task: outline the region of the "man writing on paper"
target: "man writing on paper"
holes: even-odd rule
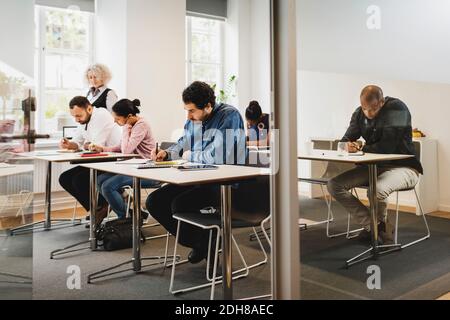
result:
[[[120,144],[122,135],[120,127],[114,121],[113,117],[107,109],[101,108],[94,108],[85,97],[77,96],[71,100],[69,105],[71,114],[79,125],[77,133],[71,141],[64,139],[60,142],[60,148],[72,150],[89,149],[89,145],[114,146]],[[86,211],[90,211],[90,199],[89,195],[90,185],[90,180],[89,169],[77,166],[61,174],[59,181],[62,187],[78,201],[83,206]],[[102,221],[104,217],[104,213],[102,212],[97,214],[97,220]],[[100,195],[99,200],[99,205],[106,202]]]
[[[395,191],[414,187],[419,179],[419,175],[423,173],[423,169],[415,151],[412,139],[411,115],[406,105],[401,100],[390,97],[384,97],[382,89],[377,86],[371,85],[363,89],[360,96],[361,106],[353,113],[349,127],[341,141],[346,142],[348,152],[353,153],[361,150],[368,153],[391,154],[401,154],[414,155],[414,157],[403,160],[399,160],[383,163],[378,166],[377,191],[378,208],[379,238],[385,243],[392,243],[394,228],[387,220],[387,207],[389,195]],[[363,239],[370,240],[370,214],[368,208],[349,192],[354,187],[367,186],[369,182],[367,166],[358,166],[331,179],[328,184],[328,189],[330,193],[355,219],[364,229],[359,236]],[[361,148],[356,142],[362,136],[366,144]]]
[[[232,106],[217,102],[213,89],[207,84],[203,82],[195,82],[183,91],[184,108],[188,114],[184,134],[175,145],[166,150],[160,150],[157,154],[153,153],[152,158],[157,161],[173,160],[181,157],[191,162],[206,164],[245,164],[246,158],[245,134],[243,120],[238,110]],[[150,214],[172,234],[176,235],[177,221],[171,215],[177,212],[198,212],[207,207],[218,207],[220,203],[219,185],[185,186],[167,185],[151,193],[146,202],[146,206]],[[181,244],[193,249],[189,256],[189,262],[194,263],[200,262],[207,256],[208,232],[199,228],[182,223],[179,238]]]

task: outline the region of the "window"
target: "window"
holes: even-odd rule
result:
[[[187,34],[186,39],[187,43],[186,45],[187,51],[186,66],[187,84],[197,80],[206,82],[211,85],[215,85],[219,88],[222,88],[224,80],[223,79],[223,46],[224,22],[219,20],[197,17],[188,16],[186,19],[186,26]]]
[[[37,126],[41,132],[50,133],[60,133],[63,126],[72,124],[73,120],[70,116],[68,106],[70,99],[77,95],[86,95],[86,85],[84,79],[84,72],[92,60],[93,44],[93,13],[46,7],[36,6],[37,44],[36,42],[37,75],[38,83],[37,87],[38,113]]]

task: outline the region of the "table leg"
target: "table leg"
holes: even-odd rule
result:
[[[132,257],[128,260],[116,265],[88,275],[88,283],[92,283],[92,281],[129,271],[134,271],[136,274],[146,267],[157,266],[161,266],[166,267],[168,259],[175,263],[179,261],[179,257],[167,256],[157,256],[141,257],[140,244],[141,246],[141,179],[133,176],[133,193],[134,197],[133,204],[132,231],[133,235],[132,244]],[[142,262],[146,260],[155,261],[155,262],[144,265]],[[127,265],[131,265],[131,268],[122,269]]]
[[[51,228],[51,189],[52,169],[52,162],[48,160],[47,165],[46,183],[45,196],[45,213],[44,230],[50,230]]]
[[[133,205],[134,213],[132,217],[133,239],[133,268],[136,272],[141,270],[140,242],[141,235],[140,231],[141,209],[141,179],[134,176],[133,181],[134,201]]]
[[[28,232],[33,232],[36,230],[41,230],[48,231],[52,229],[52,222],[61,223],[57,225],[65,224],[70,221],[74,227],[81,224],[81,219],[76,219],[72,220],[72,219],[63,218],[51,219],[51,195],[52,165],[52,161],[47,161],[46,183],[45,188],[45,201],[44,216],[44,220],[23,225],[7,230],[7,234],[11,236],[18,234],[22,234]]]
[[[97,170],[93,169],[90,169],[90,236],[89,238],[91,251],[97,249],[97,242],[95,232],[96,225],[95,224],[96,219],[97,197]]]
[[[223,300],[233,300],[232,275],[232,239],[231,234],[232,230],[231,225],[231,185],[221,185],[221,209],[222,213],[221,217],[222,221],[222,256],[223,264],[222,262],[223,286]]]
[[[377,260],[378,254],[378,228],[377,205],[377,164],[369,164],[368,168],[369,170],[369,194],[370,200],[369,198],[370,206],[371,228],[372,244],[372,248],[373,258]]]
[[[397,244],[383,245],[378,245],[378,232],[377,199],[377,164],[368,164],[369,176],[369,197],[370,205],[369,209],[371,222],[371,248],[356,256],[351,259],[346,261],[346,266],[347,268],[355,264],[371,259],[375,260],[381,255],[401,250],[401,245]]]

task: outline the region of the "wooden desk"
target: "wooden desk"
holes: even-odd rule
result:
[[[42,151],[21,153],[15,154],[17,156],[29,159],[46,161],[47,163],[46,185],[45,192],[45,220],[28,224],[9,230],[10,236],[17,232],[25,232],[34,230],[34,227],[43,223],[44,230],[50,230],[51,228],[52,221],[59,222],[73,221],[70,219],[51,219],[51,185],[52,163],[58,163],[67,162],[73,164],[78,164],[83,163],[109,160],[113,161],[122,158],[128,158],[139,157],[136,155],[131,155],[116,153],[107,153],[107,156],[95,157],[83,157],[78,153],[60,153],[55,150],[51,150],[47,151]]]
[[[141,196],[141,179],[149,179],[182,186],[204,184],[221,184],[221,205],[223,236],[222,243],[223,273],[224,277],[223,286],[223,295],[225,300],[232,299],[232,254],[231,249],[232,245],[231,230],[231,186],[230,184],[263,175],[270,175],[270,169],[262,168],[239,166],[222,165],[216,170],[182,171],[174,168],[148,169],[138,169],[131,165],[126,165],[118,163],[93,163],[81,165],[91,170],[91,196],[95,195],[97,182],[96,179],[96,171],[103,171],[133,177],[134,198],[133,231],[133,258],[129,261],[125,263],[132,263],[134,272],[141,271],[140,240]],[[95,221],[95,214],[96,202],[94,196],[91,200],[91,221]],[[95,247],[95,234],[91,227],[91,247]],[[104,270],[105,271],[110,271],[115,267]],[[123,263],[116,267],[123,266]]]
[[[371,248],[358,255],[353,258],[346,261],[346,267],[348,267],[355,264],[372,258],[377,259],[378,255],[396,251],[401,249],[401,245],[378,245],[377,214],[377,199],[376,195],[377,191],[377,164],[381,162],[411,158],[411,155],[387,154],[375,154],[367,153],[361,156],[346,156],[340,155],[337,151],[321,150],[312,150],[312,151],[298,155],[298,159],[303,160],[309,160],[326,161],[347,163],[360,164],[364,164],[368,166],[369,176],[369,194],[371,222],[372,245]],[[385,251],[381,252],[380,249],[388,249]]]

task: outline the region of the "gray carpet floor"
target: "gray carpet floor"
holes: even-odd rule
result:
[[[301,299],[435,299],[450,289],[450,220],[428,217],[432,234],[431,239],[412,247],[382,257],[376,261],[368,261],[347,269],[343,268],[345,260],[365,250],[368,244],[355,239],[348,240],[344,237],[328,239],[325,234],[325,226],[315,226],[301,232]],[[49,260],[50,251],[88,239],[88,230],[81,226],[56,229],[49,232],[36,232],[32,235],[22,235],[0,239],[0,271],[33,275],[33,286],[0,284],[0,299],[90,300],[103,299],[135,300],[162,299],[197,300],[209,298],[209,288],[174,296],[169,293],[170,271],[159,266],[146,268],[140,273],[127,272],[87,285],[87,275],[131,258],[131,249],[109,252],[86,250]],[[234,282],[235,299],[270,293],[270,263],[251,270],[248,277]],[[195,264],[184,264],[177,267],[176,286],[189,286],[204,283],[206,262]],[[420,236],[424,231],[420,217],[403,212],[400,216],[400,241],[406,241]],[[235,236],[249,264],[254,263],[264,258],[256,241],[249,242],[249,229],[235,231]],[[322,220],[326,215],[326,208],[323,200],[302,199],[300,203],[302,217],[313,220]],[[164,255],[165,239],[146,241],[142,248],[142,256]],[[368,278],[367,269],[372,264],[381,268],[381,290],[368,290],[366,283]],[[81,273],[81,290],[70,290],[67,286],[67,279],[71,276],[67,272],[69,266],[79,266]],[[335,220],[332,225],[334,231],[344,231],[347,213],[334,202]],[[162,227],[148,229],[150,235],[162,234]],[[184,259],[189,251],[181,246],[179,252]],[[221,297],[220,284],[216,290],[216,299]],[[233,262],[238,267],[238,257],[234,253]],[[171,237],[170,254],[175,240]]]
[[[428,217],[431,234],[431,238],[408,248],[382,256],[376,261],[370,260],[346,269],[344,261],[368,249],[368,244],[355,239],[348,240],[344,237],[328,239],[325,234],[325,226],[312,227],[301,233],[301,260],[302,298],[307,299],[410,299],[435,299],[450,290],[450,220],[441,218]],[[399,243],[405,243],[416,239],[425,235],[425,227],[421,217],[408,213],[400,213],[399,218]],[[303,218],[320,220],[326,218],[326,207],[323,200],[303,200],[300,204]],[[381,290],[370,290],[367,286],[367,281],[370,275],[367,270],[372,264],[381,268]],[[334,232],[346,230],[346,213],[339,204],[333,202],[333,208],[336,218],[332,225]],[[394,212],[389,212],[392,222]]]

